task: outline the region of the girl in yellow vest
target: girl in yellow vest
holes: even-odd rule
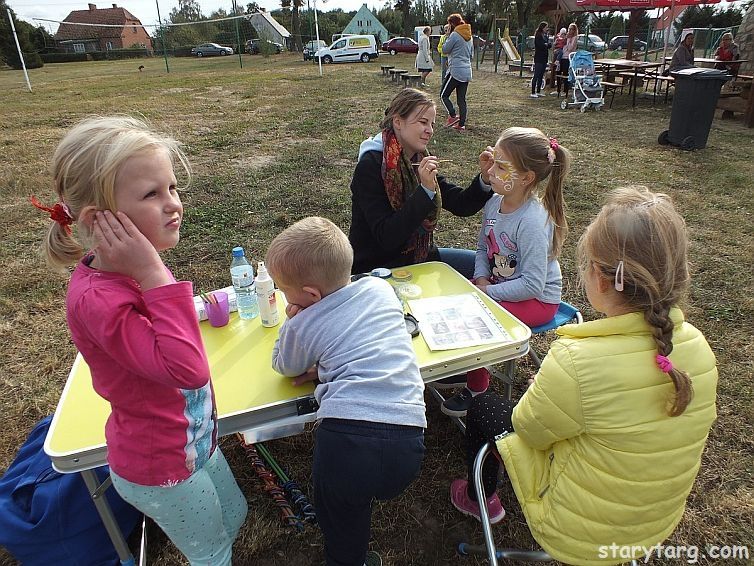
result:
[[[686,225],[667,196],[634,186],[616,190],[579,241],[578,250],[581,276],[588,300],[605,318],[559,327],[556,339],[527,391],[516,405],[489,392],[475,397],[467,416],[468,466],[484,442],[494,441],[534,539],[556,560],[571,564],[616,564],[641,557],[671,534],[680,521],[701,462],[705,441],[716,415],[717,368],[714,355],[701,332],[686,321],[678,306],[689,284]],[[473,484],[462,478],[451,483],[451,502],[461,512],[479,518],[479,506]],[[491,522],[501,521],[505,513],[495,492],[498,461],[490,456],[482,471]]]

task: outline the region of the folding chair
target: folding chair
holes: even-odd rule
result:
[[[497,559],[507,559],[524,562],[545,562],[554,560],[549,554],[543,551],[536,551],[508,548],[496,549],[489,516],[487,502],[485,497],[479,497],[480,513],[485,545],[471,545],[462,541],[457,548],[460,555],[484,555],[486,551],[491,566],[498,566]],[[483,465],[486,458],[491,455],[501,460],[494,442],[490,442],[482,446],[474,461],[473,476],[476,493],[483,494],[484,490],[482,476]],[[631,560],[631,566],[638,566],[637,560]],[[511,433],[507,433],[497,438],[503,438]]]

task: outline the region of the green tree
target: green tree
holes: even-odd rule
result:
[[[621,14],[613,18],[607,36],[605,37],[606,41],[610,41],[614,37],[622,35],[625,35],[625,21]]]
[[[200,6],[196,0],[178,0],[178,8],[173,8],[170,14],[169,19],[171,23],[178,23],[197,22],[205,19],[202,15]]]
[[[20,70],[23,66],[17,50],[16,44],[7,15],[8,6],[4,0],[0,0],[0,59],[13,69]],[[10,11],[17,34],[19,44],[24,58],[24,62],[27,69],[32,69],[42,67],[44,63],[32,44],[29,37],[27,28],[19,25],[20,22],[12,9]]]
[[[403,17],[402,25],[403,29],[403,35],[406,37],[410,37],[411,25],[410,11],[411,9],[411,0],[397,0],[395,3],[395,9],[400,11]]]
[[[296,51],[303,51],[303,47],[301,39],[301,32],[300,9],[304,4],[304,0],[281,0],[281,4],[284,9],[289,8],[291,11],[291,24],[293,37],[294,47]]]

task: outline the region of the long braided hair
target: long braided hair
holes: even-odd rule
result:
[[[593,264],[608,281],[622,281],[621,295],[627,307],[642,312],[651,329],[659,356],[667,357],[672,353],[674,325],[670,317],[670,309],[679,303],[687,291],[689,280],[687,253],[688,243],[684,219],[677,213],[668,195],[650,192],[646,187],[633,186],[616,189],[610,195],[608,201],[580,239],[578,246],[579,263],[583,274]],[[683,413],[693,397],[693,388],[688,373],[673,367],[667,373],[676,389],[667,414],[677,416]]]

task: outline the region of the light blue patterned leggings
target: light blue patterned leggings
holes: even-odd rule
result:
[[[203,467],[186,480],[170,487],[144,486],[127,481],[111,471],[113,485],[121,497],[140,511],[154,520],[189,561],[192,566],[222,566],[231,564],[232,545],[246,517],[248,505],[223,455],[218,447]]]

